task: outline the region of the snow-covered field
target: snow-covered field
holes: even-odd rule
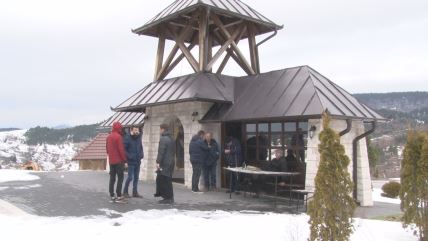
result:
[[[308,216],[303,214],[299,215],[252,212],[198,211],[182,211],[173,209],[167,210],[152,210],[146,211],[138,210],[121,214],[112,210],[100,210],[105,212],[107,216],[67,217],[43,217],[31,215],[21,215],[2,214],[0,206],[0,223],[2,240],[36,240],[51,241],[63,240],[67,241],[86,240],[131,240],[135,239],[148,240],[176,240],[197,241],[240,240],[250,241],[255,240],[283,241],[287,240],[294,241],[307,241],[309,234]],[[374,220],[354,219],[355,231],[351,238],[352,241],[417,241],[412,232],[402,228],[400,223]],[[9,170],[0,170],[0,182],[15,181],[26,181],[28,188],[36,188],[30,181],[38,178],[27,171]]]
[[[208,241],[215,240],[243,240],[248,241],[257,240],[282,241],[286,240],[295,241],[306,241],[309,235],[308,215],[299,215],[264,213],[244,213],[217,211],[213,212],[166,210],[157,210],[143,211],[139,210],[121,214],[120,218],[111,218],[103,216],[76,218],[64,218],[60,217],[52,218],[33,216],[19,216],[15,217],[0,215],[0,222],[2,238],[13,238],[13,240],[32,240],[36,237],[43,237],[43,241],[58,240],[131,240],[135,239],[148,240],[176,240],[197,241],[204,240]],[[350,240],[355,241],[407,241],[418,240],[410,232],[403,229],[400,223],[372,220],[356,219],[354,223],[355,231]],[[113,211],[104,210],[109,213],[117,213]]]
[[[51,145],[45,144],[32,146],[25,143],[25,135],[26,130],[16,130],[18,131],[0,132],[0,165],[4,168],[20,168],[22,164],[30,160],[36,162],[42,170],[46,171],[63,170],[77,170],[78,166],[76,162],[71,162],[71,160],[76,153],[76,149],[73,143],[66,143],[59,145]]]

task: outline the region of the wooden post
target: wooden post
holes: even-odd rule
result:
[[[200,9],[199,22],[199,71],[202,72],[207,70],[208,54],[208,35],[209,15],[209,10],[206,10],[203,8]]]
[[[213,37],[209,32],[208,35],[208,50],[207,63],[211,61],[213,56],[212,54],[213,42]],[[212,68],[209,68],[205,71],[212,72]],[[209,25],[208,27],[208,33],[209,31]]]
[[[251,61],[251,65],[255,72],[258,74],[260,73],[259,64],[258,52],[258,48],[256,42],[254,25],[253,24],[249,24],[248,29],[248,33],[249,33],[248,37],[250,54]]]
[[[155,66],[155,70],[154,81],[156,81],[158,80],[158,76],[162,68],[164,55],[165,45],[165,36],[163,33],[159,36],[158,45],[156,59]]]

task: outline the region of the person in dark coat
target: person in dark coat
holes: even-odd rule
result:
[[[242,158],[241,147],[240,143],[236,138],[232,137],[228,137],[226,140],[226,143],[224,148],[224,152],[226,161],[226,165],[229,167],[240,167],[242,164]],[[235,192],[237,188],[238,176],[235,172],[231,172],[231,175],[228,175],[229,179],[230,179],[229,182],[231,182],[231,192]]]
[[[175,144],[173,139],[169,131],[169,125],[165,124],[161,124],[160,129],[161,136],[159,142],[158,153],[156,161],[159,173],[158,175],[159,179],[158,183],[159,187],[159,193],[163,200],[160,200],[159,203],[164,204],[173,204],[174,200],[172,181],[172,177],[175,165],[175,160],[174,156],[175,152],[174,150]]]
[[[128,166],[128,178],[126,179],[125,186],[123,191],[124,197],[129,197],[128,190],[130,182],[133,181],[132,197],[143,198],[138,192],[138,187],[137,189],[138,184],[140,169],[141,161],[144,157],[143,147],[142,144],[141,135],[137,126],[132,126],[130,132],[130,134],[126,135],[124,139],[124,145],[126,153]]]
[[[209,149],[205,142],[204,143],[204,138],[205,132],[201,130],[196,134],[198,135],[193,136],[189,145],[190,163],[191,161],[193,171],[192,176],[192,191],[196,193],[200,193],[199,186],[199,182],[203,166],[203,164],[209,150]]]
[[[124,166],[126,162],[126,155],[123,144],[122,131],[122,126],[120,122],[114,122],[112,128],[112,132],[108,136],[106,140],[106,149],[108,156],[110,170],[109,191],[112,201],[122,201],[123,199],[122,192],[121,194],[124,174]],[[117,182],[116,193],[117,196],[115,196],[114,187],[116,180],[116,175],[118,180]]]
[[[206,157],[204,161],[203,170],[203,174],[205,183],[205,187],[207,191],[212,191],[216,189],[216,180],[217,162],[220,156],[220,151],[217,143],[215,139],[212,138],[212,133],[208,131],[205,135],[205,143],[206,145],[209,149],[206,155]]]
[[[288,167],[287,160],[284,156],[283,154],[283,150],[281,149],[276,149],[275,152],[275,158],[271,160],[271,166],[270,171],[279,172],[286,172],[288,171]]]

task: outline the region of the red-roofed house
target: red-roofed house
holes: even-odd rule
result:
[[[79,161],[79,170],[106,170],[107,157],[106,150],[106,139],[109,133],[99,133],[96,137],[77,154],[73,159],[74,160]]]

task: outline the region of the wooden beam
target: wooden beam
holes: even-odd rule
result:
[[[227,52],[227,53],[225,57],[219,67],[217,71],[217,74],[221,74],[221,73],[224,69],[230,57],[234,57],[233,58],[238,65],[249,75],[251,75],[251,71],[249,70],[247,66],[245,66],[241,60],[235,55],[231,47],[230,47],[226,50]],[[219,42],[223,42],[223,38],[219,33],[215,33],[216,40]],[[242,31],[240,37],[239,35],[236,41],[236,44],[238,44],[242,37],[243,32]]]
[[[242,35],[242,33],[246,31],[246,26],[243,26],[245,27],[241,30],[238,28],[235,29],[235,31],[220,48],[217,52],[213,57],[209,63],[208,62],[207,68],[211,69],[213,66],[230,45],[233,43],[238,36]]]
[[[259,63],[257,45],[255,35],[255,30],[253,24],[249,23],[248,30],[249,35],[248,36],[249,47],[250,53],[251,65],[254,70],[258,75],[260,72],[259,67],[258,69]]]
[[[184,43],[184,39],[193,31],[192,28],[193,28],[192,24],[195,19],[196,15],[194,15],[189,21],[188,25],[183,29],[178,37],[177,36],[167,25],[166,30],[169,31],[172,36],[174,36],[176,43],[188,61],[195,72],[198,72],[199,68],[199,64],[195,58],[193,56],[189,50],[185,45]]]
[[[162,79],[166,77],[182,60],[182,59],[186,57],[185,56],[182,52],[169,66],[167,70],[165,71],[163,76],[161,76]],[[188,46],[189,51],[190,50],[192,50],[195,46],[195,44],[193,43]]]
[[[207,58],[207,62],[211,61],[211,60],[213,57],[212,53],[213,47],[213,38],[212,34],[208,33],[208,49]],[[206,71],[211,72],[212,72],[212,68],[207,68]],[[209,28],[208,31],[209,33]]]
[[[233,43],[232,41],[231,46],[233,50],[236,54],[239,59],[240,57],[241,62],[249,69],[251,74],[253,75],[257,74],[256,73],[245,58],[244,56],[234,41]],[[213,14],[211,17],[215,23],[220,29],[222,33],[227,37],[225,38],[230,38],[231,36],[229,32],[224,26],[220,19],[219,19],[217,15]]]
[[[199,71],[202,72],[206,70],[207,70],[208,54],[208,33],[209,17],[210,11],[203,8],[200,9],[199,20]]]
[[[155,65],[155,70],[154,81],[157,81],[158,79],[158,75],[162,68],[164,55],[165,47],[165,35],[163,34],[161,34],[158,41],[158,46]]]
[[[177,43],[180,49],[185,56],[188,61],[195,72],[198,72],[199,68],[199,65],[197,61],[186,46],[185,45],[183,41],[181,41]]]
[[[184,42],[184,39],[190,34],[192,27],[191,23],[190,21],[188,26],[177,36],[177,35],[170,27],[169,25],[165,26],[165,31],[176,39],[176,42],[174,46],[167,59],[163,65],[156,78],[159,80],[164,79],[172,70],[185,56],[186,55],[182,54],[174,61],[174,64],[171,64],[175,57],[175,56],[180,48],[181,49],[179,44],[178,41]],[[193,45],[190,49],[194,47]]]
[[[174,58],[177,53],[179,49],[178,44],[175,44],[169,55],[166,60],[161,69],[157,74],[156,80],[162,80],[166,76],[165,72],[169,67]]]

